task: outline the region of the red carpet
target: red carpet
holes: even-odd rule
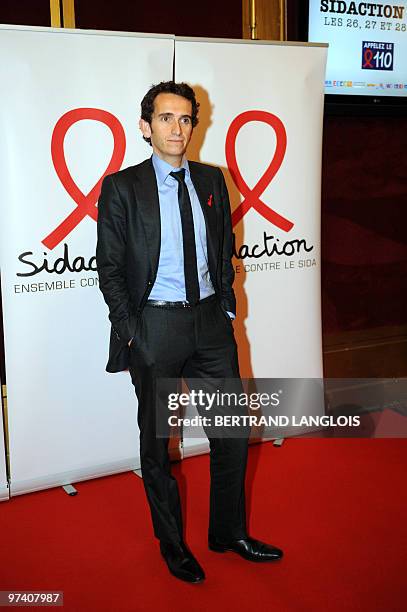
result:
[[[268,443],[251,447],[248,480],[251,534],[283,548],[286,556],[281,562],[261,565],[247,562],[232,553],[218,554],[208,551],[206,544],[208,509],[208,456],[189,459],[175,467],[186,502],[187,541],[206,571],[207,581],[198,585],[185,584],[170,576],[160,556],[152,532],[141,480],[131,473],[76,484],[79,494],[70,498],[59,488],[17,497],[0,505],[1,529],[0,590],[64,590],[64,610],[71,612],[110,612],[163,610],[195,612],[218,609],[226,612],[239,609],[287,611],[404,611],[407,605],[406,566],[407,559],[406,486],[407,440],[309,440],[287,440],[281,449]]]

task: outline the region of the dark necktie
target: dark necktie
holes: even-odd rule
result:
[[[185,168],[169,174],[178,181],[178,200],[180,212],[183,238],[184,268],[186,292],[186,299],[191,305],[195,305],[199,301],[200,293],[197,266],[196,248],[192,210],[188,189],[185,183]]]

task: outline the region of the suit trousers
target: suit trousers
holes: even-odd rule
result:
[[[227,313],[222,309],[217,298],[213,296],[190,308],[157,307],[146,305],[142,313],[130,349],[130,364],[129,369],[138,400],[138,423],[140,431],[140,450],[142,477],[151,512],[155,536],[163,542],[178,543],[183,540],[183,527],[181,507],[177,481],[171,474],[168,447],[169,437],[157,437],[156,408],[157,381],[161,378],[184,378],[188,384],[189,379],[209,379],[235,379],[237,389],[243,390],[240,379],[236,344],[232,324]],[[249,429],[239,432],[239,437],[214,437],[205,429],[210,445],[210,473],[211,481],[209,507],[209,535],[225,539],[239,539],[247,537],[245,505],[245,482]],[[198,406],[198,412],[203,416],[208,415],[203,408]],[[163,405],[163,410],[169,408]]]

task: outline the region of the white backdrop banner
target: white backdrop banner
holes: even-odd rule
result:
[[[151,154],[150,148],[142,139],[138,131],[140,101],[152,83],[172,79],[174,37],[123,35],[106,32],[66,31],[36,28],[1,27],[0,32],[0,80],[2,84],[0,163],[2,182],[0,245],[11,463],[11,495],[138,467],[137,403],[128,372],[115,375],[105,373],[108,352],[109,326],[106,307],[99,289],[95,261],[97,201],[103,176],[124,167],[140,162]]]
[[[2,404],[0,399],[0,501],[3,501],[9,499],[9,492],[7,479],[6,466],[6,456],[5,443],[3,423]],[[1,389],[2,382],[0,378],[0,387]]]
[[[223,169],[231,198],[235,239],[234,257],[237,318],[234,324],[238,345],[242,376],[249,378],[322,378],[322,360],[320,282],[320,207],[322,130],[324,83],[327,49],[324,45],[214,41],[194,39],[175,39],[176,80],[185,80],[196,89],[200,103],[200,122],[194,132],[191,159],[218,165]],[[201,452],[206,445],[204,441],[184,439],[184,455]]]

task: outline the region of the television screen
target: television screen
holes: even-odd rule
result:
[[[399,98],[407,97],[407,2],[403,0],[396,2],[370,2],[339,0],[309,0],[308,41],[313,42],[325,42],[329,43],[325,90],[327,94],[339,94],[355,96],[378,97],[377,101],[386,97]]]

